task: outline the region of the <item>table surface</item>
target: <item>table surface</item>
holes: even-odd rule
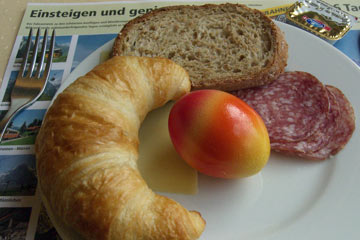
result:
[[[112,2],[109,0],[10,0],[0,0],[0,22],[8,24],[2,24],[0,34],[0,47],[1,51],[0,62],[0,84],[3,78],[8,61],[18,32],[21,21],[27,5],[27,3],[33,2],[40,3],[45,2],[43,3],[57,2],[55,3],[82,2]]]

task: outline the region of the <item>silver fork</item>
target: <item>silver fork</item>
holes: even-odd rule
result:
[[[11,104],[9,110],[0,122],[0,129],[1,133],[0,138],[0,142],[1,142],[8,125],[16,114],[36,101],[40,97],[44,90],[47,82],[52,63],[55,41],[55,30],[53,30],[46,65],[42,75],[48,41],[48,33],[47,28],[44,33],[40,59],[37,66],[36,73],[35,72],[35,68],[39,46],[40,40],[40,29],[38,29],[33,50],[33,57],[28,71],[26,71],[27,65],[29,58],[32,39],[32,28],[31,28],[27,39],[26,50],[20,70],[11,94]]]

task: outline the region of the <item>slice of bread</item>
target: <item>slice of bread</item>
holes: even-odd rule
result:
[[[159,56],[171,59],[186,69],[189,73],[193,89],[213,88],[227,91],[263,85],[271,82],[276,79],[279,74],[283,72],[287,62],[287,54],[288,46],[280,29],[275,25],[273,21],[261,12],[255,9],[251,9],[241,4],[228,4],[210,4],[195,6],[183,5],[160,8],[129,21],[120,32],[114,44],[113,55],[123,55],[146,56],[150,57]]]

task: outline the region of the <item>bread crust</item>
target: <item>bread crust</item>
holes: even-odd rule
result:
[[[273,81],[284,71],[287,64],[288,52],[288,46],[283,34],[276,24],[268,17],[260,11],[256,9],[248,8],[247,6],[240,4],[225,3],[225,4],[186,5],[172,6],[160,8],[138,17],[128,22],[119,33],[114,43],[112,54],[115,56],[120,56],[124,54],[122,50],[124,43],[132,28],[136,27],[140,23],[144,23],[152,20],[152,18],[165,12],[181,10],[185,11],[188,9],[210,9],[224,6],[233,8],[237,7],[244,8],[247,12],[260,15],[265,22],[268,23],[271,29],[271,34],[273,53],[272,58],[268,61],[266,65],[262,67],[260,71],[241,76],[237,74],[230,76],[228,74],[225,76],[219,76],[216,78],[212,78],[202,79],[198,81],[194,81],[191,71],[187,69],[190,75],[190,79],[192,83],[192,90],[212,88],[221,90],[230,91],[239,89],[259,86],[267,84]],[[167,56],[159,56],[163,58]],[[181,65],[178,61],[177,63]]]
[[[138,132],[141,122],[149,111],[163,105],[169,100],[178,98],[190,91],[190,81],[185,70],[168,59],[137,57],[113,57],[74,82],[62,93],[58,96],[48,111],[36,140],[35,147],[39,185],[43,198],[52,214],[57,216],[67,229],[71,229],[87,239],[197,239],[205,228],[205,222],[198,212],[187,210],[175,201],[154,193],[147,185],[138,171],[136,162],[138,157]]]

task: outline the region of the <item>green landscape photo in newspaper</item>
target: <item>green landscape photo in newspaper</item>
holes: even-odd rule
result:
[[[42,121],[46,111],[46,109],[31,109],[29,110],[25,110],[16,115],[13,119],[9,124],[7,129],[4,134],[3,139],[0,145],[32,145],[35,143],[35,139],[38,132],[42,123]],[[5,110],[2,114],[5,114]]]
[[[31,196],[35,195],[37,180],[35,170],[35,155],[2,155],[0,162],[0,196]]]

